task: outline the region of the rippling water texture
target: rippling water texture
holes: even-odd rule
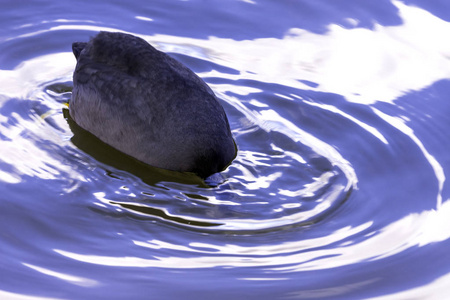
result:
[[[2,1],[0,8],[0,299],[445,299],[450,296],[450,198],[447,177],[450,161],[450,42],[450,5],[445,0],[359,1],[353,0],[243,1],[152,1],[137,2],[69,1]],[[75,59],[71,52],[71,42],[87,40],[101,30],[135,33],[187,65],[203,78],[219,96],[226,111],[239,149],[237,158],[227,170],[203,181],[194,176],[155,169],[128,160],[68,123],[65,104],[70,100]]]

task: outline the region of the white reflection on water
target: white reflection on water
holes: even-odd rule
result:
[[[144,37],[151,42],[186,45],[194,44],[208,50],[209,59],[221,65],[245,72],[238,75],[226,75],[231,79],[245,78],[326,92],[341,94],[349,101],[369,104],[378,101],[391,102],[409,90],[419,90],[440,79],[450,77],[450,45],[446,37],[450,35],[450,24],[422,9],[406,5],[398,0],[394,2],[404,23],[400,26],[377,26],[372,30],[361,28],[347,29],[331,24],[327,35],[316,34],[300,29],[291,29],[283,39],[267,38],[240,41],[211,37],[207,40],[193,40],[189,38],[158,35]],[[297,80],[306,80],[319,84],[315,89]],[[204,76],[216,77],[217,73],[213,70]]]
[[[241,267],[262,266],[269,266],[276,271],[281,271],[280,266],[287,264],[301,264],[318,257],[322,257],[324,253],[320,250],[309,251],[300,253],[294,253],[301,249],[305,250],[312,249],[316,249],[355,235],[369,228],[372,223],[369,222],[354,228],[350,227],[338,230],[329,236],[293,242],[286,242],[274,245],[259,245],[248,247],[230,244],[220,245],[215,244],[208,245],[208,248],[198,248],[194,243],[190,248],[183,246],[155,240],[149,241],[134,241],[135,245],[156,249],[169,249],[183,251],[183,255],[177,257],[173,256],[153,256],[152,258],[130,257],[120,257],[80,254],[67,251],[60,249],[54,249],[55,252],[69,258],[79,261],[94,264],[110,266],[133,267],[155,267],[188,269],[193,268],[209,268],[223,266]],[[205,253],[206,256],[185,257],[189,253]]]
[[[419,90],[440,79],[450,77],[450,45],[445,37],[450,33],[450,24],[421,9],[395,1],[404,22],[402,26],[383,27],[377,26],[374,31],[360,28],[349,30],[333,25],[325,36],[294,28],[282,39],[268,38],[249,41],[237,41],[212,37],[207,40],[158,35],[144,37],[162,48],[171,46],[172,51],[202,58],[208,55],[208,60],[243,72],[233,75],[210,71],[201,75],[234,79],[253,79],[259,82],[271,82],[304,89],[341,94],[349,101],[371,104],[377,101],[391,102],[409,90]],[[201,245],[192,242],[188,247],[155,240],[147,241],[133,241],[135,246],[156,249],[169,249],[186,252],[179,256],[125,257],[104,256],[74,253],[63,249],[54,249],[56,253],[75,260],[99,265],[130,267],[196,268],[265,266],[277,273],[327,269],[354,264],[363,261],[375,261],[403,252],[407,249],[450,239],[450,200],[443,201],[441,193],[446,178],[442,167],[403,121],[375,111],[378,116],[410,137],[421,150],[434,170],[439,185],[437,209],[411,214],[380,229],[366,240],[352,244],[345,243],[326,249],[330,245],[354,236],[360,236],[371,229],[371,221],[360,226],[343,228],[325,237],[266,246],[244,247],[236,245]],[[72,54],[68,52],[37,57],[23,63],[12,70],[0,70],[0,94],[9,98],[28,98],[35,88],[51,78],[57,78],[62,81],[70,80],[75,62]],[[59,178],[58,170],[71,171],[69,167],[62,165],[58,159],[39,149],[33,149],[33,156],[29,156],[29,149],[36,146],[20,134],[23,127],[12,127],[2,133],[13,141],[0,141],[0,155],[14,160],[19,173],[45,178]],[[404,299],[440,293],[440,299],[445,298],[450,282],[450,275],[445,275],[428,285],[379,299]],[[268,129],[286,130],[302,141],[308,140],[308,136],[291,123],[276,124],[282,118],[270,110],[266,110],[250,117],[264,119]],[[50,30],[80,30],[93,31],[114,29],[91,25],[60,25]],[[39,124],[24,120],[18,114],[12,114],[20,123],[33,131],[40,130]],[[28,265],[41,273],[63,279],[70,275],[56,273],[50,270]],[[245,95],[259,90],[245,87],[233,86],[233,91]],[[5,173],[0,176],[5,181],[18,182],[20,177]],[[220,93],[232,89],[228,84],[212,86]],[[385,143],[384,137],[374,128],[365,128]],[[298,79],[305,79],[317,83],[317,88],[302,84]],[[333,148],[326,148],[337,155],[335,162],[345,162]],[[190,253],[205,253],[205,256],[185,257]],[[20,37],[25,37],[42,33],[38,31]],[[43,162],[50,163],[59,169],[51,168]],[[58,144],[58,135],[51,137]],[[185,52],[191,45],[193,51]],[[317,145],[317,140],[309,143]]]
[[[435,157],[430,154],[421,141],[414,133],[414,131],[407,125],[402,118],[390,116],[374,108],[372,108],[375,113],[384,120],[410,138],[417,146],[422,152],[426,159],[433,169],[439,186],[437,196],[437,209],[441,208],[442,202],[442,192],[444,185],[446,177],[443,168]]]
[[[384,296],[376,297],[367,299],[374,300],[405,300],[418,299],[435,300],[450,299],[449,285],[450,287],[450,273],[435,280],[428,284],[400,292]]]
[[[450,77],[450,45],[445,37],[450,35],[450,24],[422,9],[406,5],[399,1],[393,1],[399,10],[399,14],[404,23],[400,26],[378,26],[373,30],[361,28],[347,29],[331,24],[326,35],[312,33],[305,30],[293,28],[282,39],[266,38],[239,41],[214,37],[204,40],[198,40],[190,38],[161,35],[147,36],[143,37],[164,51],[183,53],[189,50],[189,56],[204,58],[206,54],[210,61],[242,72],[238,75],[225,75],[232,79],[245,78],[326,92],[341,94],[349,101],[369,104],[378,101],[391,102],[409,90],[419,90],[440,79]],[[94,25],[71,25],[62,23],[49,29],[54,30],[118,31],[122,30]],[[313,88],[297,80],[306,80],[319,84]],[[42,33],[40,30],[14,38],[21,38]],[[202,75],[214,77],[217,73],[216,69]],[[0,78],[8,78],[4,72],[0,70]],[[75,61],[67,58],[68,53],[61,53],[66,56],[66,61]],[[6,84],[1,88],[12,85]]]
[[[0,70],[0,95],[3,95],[8,98],[14,98],[25,99],[38,88],[42,84],[51,80],[57,78],[61,81],[68,81],[72,80],[72,74],[76,61],[71,53],[66,52],[64,53],[56,53],[40,56],[21,63],[13,70]]]
[[[13,293],[0,290],[0,299],[17,300],[58,300],[61,298],[50,298],[46,297],[30,296],[25,296],[27,295]]]
[[[306,103],[309,105],[319,107],[322,109],[338,114],[355,123],[362,128],[363,128],[368,132],[377,138],[382,142],[388,146],[388,142],[381,132],[374,127],[367,124],[344,112],[335,107],[335,106],[323,104],[318,104],[311,101],[308,101],[304,100],[304,103]]]
[[[17,101],[17,107],[23,109],[20,114],[12,110],[8,116],[0,115],[1,134],[5,137],[0,140],[0,156],[7,163],[14,162],[14,172],[0,173],[0,178],[7,182],[16,183],[21,182],[21,176],[26,175],[46,179],[59,179],[62,173],[70,174],[82,181],[82,176],[76,173],[71,165],[65,164],[61,161],[61,157],[41,146],[36,145],[37,140],[51,147],[53,144],[58,145],[63,144],[65,135],[70,136],[70,131],[65,121],[62,117],[54,119],[59,126],[66,129],[66,134],[50,128],[42,116],[36,115],[29,101],[42,101],[59,116],[62,107],[61,103],[44,100],[44,87],[53,81],[60,82],[71,81],[75,60],[71,53],[57,53],[37,57],[21,63],[13,70],[0,70],[0,108],[8,101]],[[23,100],[23,104],[18,104]]]
[[[54,271],[41,267],[40,267],[33,265],[24,263],[22,264],[34,270],[46,275],[58,278],[66,282],[71,283],[75,285],[86,287],[90,287],[98,285],[99,283],[95,280],[90,279],[77,276],[75,276]]]
[[[208,268],[228,266],[239,267],[265,266],[276,273],[286,273],[303,271],[328,269],[355,264],[365,261],[374,261],[403,252],[409,248],[428,244],[445,240],[450,238],[450,224],[447,220],[450,213],[450,201],[446,201],[438,212],[433,210],[407,216],[380,229],[378,233],[363,241],[349,244],[345,243],[331,248],[319,249],[322,247],[335,243],[363,232],[371,226],[371,221],[354,228],[349,227],[341,229],[325,237],[292,242],[286,242],[275,245],[259,245],[251,247],[244,247],[232,244],[203,246],[192,243],[188,247],[156,240],[148,241],[134,241],[134,245],[155,249],[168,249],[182,251],[184,255],[176,256],[155,255],[151,258],[133,257],[120,257],[80,254],[58,249],[53,249],[56,253],[75,260],[92,264],[122,267],[155,267],[188,269],[193,268]],[[189,253],[203,253],[207,256],[185,257]],[[301,253],[297,253],[299,249],[303,249]]]

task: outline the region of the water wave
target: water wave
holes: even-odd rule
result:
[[[181,282],[187,282],[180,290],[222,291],[220,298],[230,297],[232,285],[238,287],[235,293],[254,290],[261,282],[270,283],[273,290],[263,289],[269,295],[280,293],[289,298],[335,298],[362,295],[373,296],[396,279],[398,283],[389,293],[407,298],[404,271],[413,276],[422,294],[429,280],[441,287],[448,281],[448,261],[445,254],[449,245],[449,188],[446,180],[448,105],[443,97],[450,89],[449,80],[436,80],[437,74],[417,81],[408,92],[403,85],[387,85],[376,94],[382,102],[366,96],[373,92],[373,85],[335,87],[327,76],[321,82],[319,74],[329,70],[336,57],[322,54],[324,63],[315,70],[314,57],[302,56],[295,50],[297,45],[328,45],[342,34],[351,39],[359,32],[341,28],[326,35],[290,32],[284,39],[240,41],[212,38],[205,40],[157,35],[144,38],[184,62],[207,81],[222,101],[238,146],[238,155],[228,169],[204,182],[195,176],[148,167],[121,155],[74,126],[64,112],[71,93],[71,75],[75,62],[69,46],[72,40],[81,40],[99,30],[117,29],[93,22],[55,20],[21,27],[20,34],[0,43],[0,50],[13,45],[20,49],[31,48],[44,38],[66,44],[64,50],[23,53],[15,60],[13,51],[5,52],[0,61],[11,60],[7,68],[0,70],[0,177],[2,189],[4,253],[10,260],[3,272],[29,276],[56,288],[63,281],[65,289],[83,295],[111,289],[111,293],[122,291],[117,282],[148,291],[146,279],[167,288]],[[280,43],[291,45],[264,62],[249,59],[279,48]],[[283,60],[285,53],[297,63],[288,68],[282,63],[271,69],[271,61]],[[6,286],[15,280],[11,275],[0,287],[8,295],[21,292]],[[435,271],[421,279],[423,263],[431,264]],[[385,37],[395,29],[386,28],[368,32]],[[418,10],[398,4],[405,16]],[[425,13],[424,18],[437,26],[442,23]],[[30,283],[29,293],[39,291],[39,287]],[[14,219],[23,221],[15,232]],[[89,287],[89,292],[80,292],[79,287]],[[441,254],[435,263],[433,253]],[[210,289],[201,282],[211,283]]]

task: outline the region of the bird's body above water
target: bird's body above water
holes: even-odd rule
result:
[[[199,77],[186,67],[166,54],[159,51],[142,39],[128,34],[101,32],[87,43],[74,43],[72,46],[77,62],[73,77],[74,87],[69,109],[71,117],[78,125],[91,133],[104,142],[146,164],[170,170],[195,173],[202,177],[221,171],[232,161],[236,154],[236,149],[225,112],[212,91]]]

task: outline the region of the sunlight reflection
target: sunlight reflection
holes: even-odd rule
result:
[[[270,229],[289,228],[302,222],[309,225],[312,217],[322,216],[332,205],[357,188],[358,178],[353,166],[337,148],[285,118],[262,99],[250,99],[245,103],[229,94],[244,96],[268,91],[231,82],[241,80],[283,85],[291,88],[341,94],[348,101],[370,104],[380,101],[392,103],[407,91],[419,90],[440,79],[450,77],[450,45],[444,38],[450,31],[450,24],[421,9],[394,1],[404,22],[401,26],[375,26],[374,30],[359,28],[350,30],[332,24],[324,36],[292,27],[282,39],[270,38],[238,41],[211,36],[206,40],[162,35],[142,36],[160,49],[186,55],[238,71],[230,74],[210,69],[200,75],[217,81],[211,85],[243,118],[249,132],[257,127],[258,133],[279,133],[298,143],[308,147],[331,162],[334,171],[324,171],[303,185],[274,185],[285,173],[275,170],[273,156],[279,155],[282,164],[287,156],[292,159],[283,166],[292,169],[291,161],[306,165],[309,157],[271,145],[273,152],[262,153],[254,150],[241,149],[232,169],[239,174],[228,179],[230,198],[211,195],[204,196],[205,207],[232,206],[237,209],[243,206],[234,197],[265,204],[269,203],[269,197],[307,197],[319,194],[318,204],[308,211],[308,201],[286,202],[269,208],[282,214],[284,209],[299,209],[280,217],[261,219],[224,217],[220,224],[211,230],[211,236],[218,232],[228,234]],[[343,228],[337,229],[325,221],[314,229],[329,226],[327,232],[316,231],[314,237],[302,239],[302,234],[289,239],[256,244],[233,244],[234,240],[212,240],[211,244],[179,239],[172,243],[138,231],[129,240],[125,228],[123,236],[130,247],[116,256],[113,248],[106,256],[95,248],[76,254],[68,243],[52,251],[64,257],[89,264],[116,267],[191,269],[223,267],[254,267],[265,269],[263,275],[237,278],[250,281],[281,280],[286,278],[270,278],[270,274],[281,275],[293,272],[327,270],[369,262],[380,261],[398,254],[408,255],[407,251],[450,239],[450,199],[444,201],[443,191],[446,178],[443,167],[404,119],[386,114],[374,108],[373,113],[413,141],[431,166],[438,182],[436,209],[401,215],[388,224],[376,224],[368,218],[363,221],[348,219],[346,214],[354,202],[343,208]],[[88,180],[77,173],[77,165],[65,161],[58,151],[49,151],[46,147],[62,145],[62,137],[51,130],[38,114],[13,111],[0,117],[4,139],[0,139],[0,154],[14,163],[17,174],[0,170],[0,180],[11,183],[21,182],[20,174],[46,179],[67,179],[66,173],[79,178],[65,189],[66,193],[87,188],[79,183]],[[41,56],[25,61],[12,70],[0,70],[0,96],[19,101],[30,99],[40,101],[42,87],[51,77],[61,81],[70,81],[75,63],[72,53],[67,52]],[[93,194],[96,208],[106,208],[98,216],[98,220],[107,220],[132,231],[135,224],[149,216],[142,212],[139,221],[121,216],[113,218],[109,215],[111,206],[119,212],[125,211],[111,195],[137,201],[132,205],[146,207],[137,191],[110,192],[106,184]],[[295,95],[287,96],[281,93],[272,93],[279,97],[318,107],[344,117],[374,136],[387,147],[390,136],[369,125],[331,105],[318,104]],[[89,287],[99,285],[98,281],[24,263],[28,268],[75,285]],[[430,286],[443,292],[450,282],[450,276],[446,275],[427,285],[380,299],[404,299],[429,294]],[[330,289],[306,290],[292,296],[323,296],[363,287],[371,280]],[[92,25],[73,25],[64,20],[57,20],[61,24],[49,30],[84,30],[90,33],[101,30],[120,31],[113,28]],[[196,221],[209,221],[213,218],[202,210],[201,219],[191,218]],[[261,198],[253,196],[273,185],[275,187]],[[25,38],[48,31],[36,31],[15,38]],[[272,169],[271,173],[260,174],[258,168]],[[171,217],[171,209],[157,208]],[[345,173],[345,183],[337,179],[341,173]],[[136,16],[141,21],[154,21],[146,17]],[[186,197],[171,197],[186,202]],[[165,235],[167,239],[180,237]],[[244,189],[234,188],[239,183]],[[176,206],[168,201],[167,207]],[[42,141],[40,148],[35,141]],[[6,294],[0,290],[0,298]]]
[[[69,283],[71,283],[75,285],[86,287],[90,287],[98,285],[99,283],[95,280],[85,278],[66,274],[54,271],[44,268],[25,263],[22,264],[34,270],[46,275],[58,278]]]
[[[60,81],[71,81],[72,73],[75,63],[72,53],[56,53],[38,57],[23,62],[13,70],[0,70],[0,80],[2,84],[0,88],[0,95],[5,96],[0,99],[0,105],[4,105],[6,101],[16,101],[18,109],[24,107],[22,112],[11,111],[8,116],[0,115],[3,137],[0,141],[0,153],[2,157],[7,157],[10,161],[14,159],[14,167],[19,176],[26,175],[39,177],[45,179],[58,179],[64,171],[78,176],[71,167],[61,163],[60,157],[48,152],[47,148],[36,144],[39,140],[46,141],[49,148],[53,146],[47,141],[52,141],[57,145],[61,144],[63,136],[55,130],[49,130],[48,124],[32,110],[30,104],[32,100],[38,101],[45,97],[42,87],[45,83],[49,84],[49,78],[56,78]],[[18,178],[2,176],[3,180],[10,182],[17,182]],[[52,104],[59,109],[53,113],[60,114],[60,103],[47,103],[50,108]],[[60,118],[57,122],[64,123],[64,119]],[[68,125],[62,125],[68,130]],[[20,101],[24,101],[22,107]],[[81,176],[77,177],[82,180]]]
[[[348,114],[341,111],[337,108],[335,106],[323,104],[319,104],[311,101],[303,100],[303,102],[308,104],[312,106],[319,107],[322,109],[338,114],[353,122],[377,138],[382,142],[387,145],[389,144],[385,137],[381,134],[381,132],[374,127],[371,126],[363,122]]]
[[[418,147],[422,152],[433,169],[439,186],[437,196],[437,202],[436,206],[438,210],[442,204],[442,193],[444,185],[446,178],[443,168],[435,157],[431,155],[425,147],[420,139],[415,135],[413,130],[409,127],[403,119],[396,117],[390,116],[374,108],[372,109],[377,115],[395,128],[399,130],[410,138]]]
[[[437,300],[446,299],[450,299],[450,293],[449,289],[450,283],[450,274],[446,274],[433,281],[428,284],[408,289],[408,290],[395,293],[388,295],[371,298],[367,299],[374,300],[401,300],[422,299]]]
[[[341,229],[326,237],[294,242],[287,242],[276,245],[260,245],[252,247],[245,247],[228,244],[222,246],[218,245],[207,245],[205,249],[200,245],[193,243],[188,247],[155,240],[146,242],[134,241],[135,245],[157,249],[170,249],[184,252],[184,257],[164,256],[155,256],[151,258],[125,257],[113,257],[72,253],[67,251],[57,249],[53,251],[76,260],[94,264],[114,266],[131,267],[197,268],[209,268],[223,266],[243,267],[248,266],[265,266],[276,272],[292,272],[310,270],[330,269],[365,261],[378,260],[403,252],[405,249],[419,245],[426,245],[433,242],[445,240],[450,238],[450,226],[446,218],[450,210],[450,200],[443,204],[443,210],[437,211],[429,211],[418,214],[413,214],[388,225],[370,238],[357,243],[347,244],[328,249],[319,249],[323,246],[334,243],[362,232],[369,228],[373,224],[369,222],[358,227]],[[185,257],[187,253],[204,253],[208,256]],[[302,252],[297,251],[302,248]]]
[[[394,1],[404,22],[402,25],[389,27],[377,26],[372,30],[362,28],[345,29],[337,25],[330,25],[328,33],[324,35],[312,33],[301,29],[291,29],[283,39],[267,38],[239,41],[211,37],[207,40],[193,40],[189,38],[159,35],[144,37],[151,42],[162,42],[180,44],[193,44],[208,50],[210,60],[224,66],[242,71],[240,75],[226,74],[227,78],[236,80],[240,78],[252,79],[325,92],[341,94],[349,101],[369,104],[378,101],[391,102],[409,90],[419,90],[440,79],[450,77],[450,45],[444,37],[450,33],[450,24],[422,9],[406,5],[399,1]],[[306,79],[319,85],[315,88],[297,81]],[[203,75],[214,77],[214,71]]]
[[[0,89],[0,95],[3,95],[9,98],[25,98],[39,86],[43,83],[48,82],[50,78],[58,78],[62,81],[72,81],[72,73],[76,62],[71,53],[66,52],[64,53],[57,53],[36,57],[30,60],[23,62],[13,70],[0,70],[0,82],[2,82]]]
[[[17,300],[59,300],[62,298],[38,297],[40,296],[29,296],[22,294],[13,293],[0,290],[0,299]]]
[[[319,84],[314,90],[341,94],[350,101],[370,104],[376,101],[391,102],[409,90],[419,90],[440,79],[450,77],[450,44],[442,37],[450,32],[450,24],[422,9],[406,5],[400,1],[393,1],[404,23],[400,26],[383,27],[378,25],[372,30],[362,28],[345,29],[337,25],[330,25],[328,33],[324,35],[312,33],[305,30],[292,28],[283,39],[267,38],[239,41],[211,37],[207,40],[195,40],[185,37],[158,35],[142,37],[153,43],[164,43],[170,45],[194,45],[208,52],[209,60],[230,68],[244,71],[239,75],[227,74],[228,78],[243,78],[294,86],[305,89],[311,89],[311,85],[303,84],[298,80],[307,80]],[[117,29],[93,25],[83,25],[59,24],[49,30],[124,31]],[[41,34],[42,30],[15,37],[20,38]]]
[[[164,256],[154,256],[151,258],[127,257],[120,257],[80,254],[58,249],[54,249],[55,252],[72,259],[88,263],[100,265],[127,267],[156,267],[190,269],[191,268],[209,268],[221,266],[231,266],[235,267],[246,266],[271,266],[273,270],[282,270],[279,266],[304,263],[321,256],[325,255],[325,250],[305,251],[316,249],[330,244],[354,235],[365,230],[372,225],[370,222],[357,227],[340,229],[330,236],[294,242],[289,242],[273,245],[259,245],[251,247],[245,247],[231,244],[219,245],[207,245],[217,251],[212,253],[211,249],[207,249],[197,248],[198,245],[191,245],[192,248],[155,240],[144,242],[133,241],[136,245],[156,249],[170,249],[184,252],[183,257]],[[187,253],[195,253],[206,253],[208,256],[203,256],[186,257]],[[303,249],[302,253],[296,253],[299,249]],[[321,268],[328,268],[324,264]],[[273,258],[275,253],[277,259]]]

